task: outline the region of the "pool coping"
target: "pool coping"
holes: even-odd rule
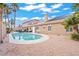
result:
[[[9,43],[20,44],[31,44],[40,43],[45,41],[49,39],[49,36],[44,34],[34,33],[31,34],[41,35],[43,37],[37,40],[27,40],[29,41],[21,40],[14,40],[11,34],[14,33],[18,33],[16,32],[11,32],[9,35]]]

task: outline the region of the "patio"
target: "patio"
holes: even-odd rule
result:
[[[50,37],[50,39],[46,41],[40,43],[32,44],[22,44],[24,45],[18,44],[13,44],[8,42],[8,38],[7,36],[5,40],[4,38],[4,43],[2,44],[0,44],[0,55],[7,56],[5,55],[12,56],[64,56],[62,55],[67,56],[75,56],[79,55],[79,42],[77,41],[69,40],[71,39],[67,37],[69,36],[63,35],[49,35]]]

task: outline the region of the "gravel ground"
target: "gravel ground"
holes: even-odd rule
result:
[[[2,44],[0,44],[0,55],[3,56],[79,56],[79,42],[78,41],[74,41],[68,38],[68,36],[64,35],[49,35],[50,38],[47,40],[43,42],[34,44],[15,44],[9,43],[8,38],[7,36],[4,40],[4,43]]]

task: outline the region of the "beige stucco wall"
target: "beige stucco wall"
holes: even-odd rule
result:
[[[70,34],[70,32],[66,32],[66,30],[62,24],[60,23],[58,24],[51,24],[51,31],[48,31],[48,25],[46,25],[38,26],[38,29],[35,31],[39,33],[50,34],[60,34],[65,35],[63,34],[67,35],[65,34]]]
[[[63,22],[63,18],[62,20],[58,20],[50,21],[43,23],[41,23],[34,26],[39,28],[35,30],[37,34],[38,33],[49,34],[57,34],[64,35],[72,33],[73,32],[67,32],[66,29],[65,30],[63,23],[62,25]],[[50,26],[51,24],[51,31],[48,31],[48,26]],[[28,26],[24,26],[26,27],[21,29],[27,29],[28,27]],[[33,26],[32,24],[30,27],[32,28]]]

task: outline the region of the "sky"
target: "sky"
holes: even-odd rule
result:
[[[74,4],[70,3],[36,3],[30,4],[32,3],[28,4],[30,3],[18,3],[19,9],[18,11],[17,9],[16,16],[16,25],[22,24],[24,21],[30,20],[37,19],[41,21],[44,21],[44,15],[47,14],[48,14],[49,18],[50,19],[60,16],[61,16],[73,13],[74,11],[72,9],[72,5]],[[13,13],[11,13],[10,16],[10,18],[13,18]]]

